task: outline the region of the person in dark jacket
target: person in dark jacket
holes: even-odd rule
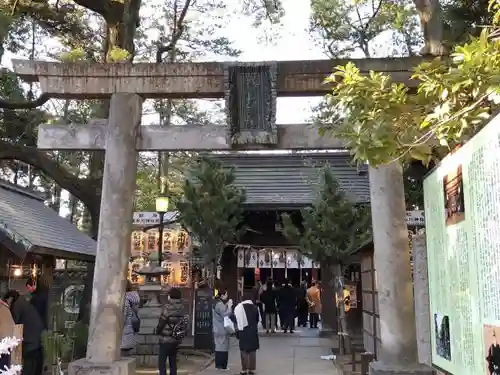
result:
[[[41,318],[33,305],[28,302],[24,296],[20,296],[18,292],[10,289],[2,299],[10,306],[11,313],[15,323],[23,325],[23,341],[22,345],[23,375],[41,375],[43,371],[44,359],[42,344],[42,332],[44,328]]]
[[[280,304],[280,319],[282,319],[284,333],[288,332],[293,333],[294,327],[294,322],[296,311],[297,297],[296,292],[289,281],[290,280],[286,280],[283,286],[280,291],[280,298],[279,296]]]
[[[169,363],[170,375],[177,375],[177,355],[181,341],[173,336],[175,327],[183,326],[183,330],[188,328],[184,323],[185,321],[184,307],[181,301],[181,291],[176,288],[172,288],[169,293],[168,301],[163,307],[156,330],[156,332],[159,336],[159,346],[160,344],[158,360],[159,375],[166,375],[166,362],[168,358]]]
[[[264,315],[264,311],[263,304],[260,298],[261,295],[264,290],[264,288],[261,281],[260,280],[256,282],[256,284],[253,289],[254,296],[253,298],[256,302],[256,306],[258,307],[262,326],[265,330],[266,328],[266,323]]]
[[[274,289],[276,297],[277,311],[275,322],[276,323],[276,327],[278,327],[278,316],[279,318],[279,325],[282,330],[284,329],[284,320],[282,316],[282,311],[280,307],[280,297],[281,287],[279,283],[275,281],[274,284]]]
[[[48,308],[49,290],[48,285],[44,284],[43,280],[36,280],[32,278],[26,282],[26,287],[30,296],[29,300],[38,313],[41,319],[44,329],[47,330],[48,328]]]
[[[259,348],[258,324],[259,322],[259,312],[257,307],[252,300],[252,295],[245,294],[242,302],[237,305],[234,311],[234,316],[236,320],[236,333],[239,344],[242,368],[241,375],[254,375],[256,368],[256,352]]]
[[[273,290],[273,285],[272,281],[268,281],[265,290],[261,293],[260,299],[263,305],[264,309],[264,317],[266,333],[275,333],[275,328],[277,308],[277,302],[276,293],[274,289]]]
[[[488,364],[488,370],[490,375],[499,375],[500,373],[500,347],[496,339],[496,334],[494,330],[493,335],[492,342],[488,350],[488,355],[486,358],[486,360]]]
[[[306,297],[307,293],[307,283],[303,280],[297,291],[297,307],[298,327],[306,327],[307,325],[308,308],[309,308]]]

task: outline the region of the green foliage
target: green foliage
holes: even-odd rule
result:
[[[76,48],[71,50],[67,52],[62,53],[59,58],[62,62],[72,62],[81,61],[85,60],[86,57],[86,53],[83,47],[78,47]]]
[[[68,358],[72,352],[73,348],[73,342],[72,338],[65,334],[59,332],[49,331],[44,331],[42,334],[42,341],[47,361],[50,361],[51,364],[57,363],[57,359],[59,358],[66,361],[72,358]]]
[[[254,17],[254,23],[253,23],[255,27],[261,26],[264,22],[268,22],[272,25],[279,23],[284,15],[284,10],[283,5],[281,0],[242,0],[243,10],[243,14],[245,14]]]
[[[49,330],[42,332],[42,339],[47,365],[57,364],[58,359],[65,363],[72,361],[75,346],[82,345],[86,346],[88,335],[88,327],[86,324],[79,322],[74,323],[70,328],[66,328],[66,322],[70,321],[74,318],[64,310],[63,304],[57,303],[51,308],[51,320]]]
[[[135,211],[156,211],[155,204],[156,198],[158,195],[157,181],[157,177],[158,173],[157,168],[148,166],[143,166],[140,168],[138,168],[136,182]]]
[[[387,32],[391,33],[396,50],[401,50],[400,54],[412,54],[416,44],[420,41],[416,30],[418,23],[415,10],[410,0],[385,1],[381,0],[311,0],[311,7],[310,30],[320,36],[317,40],[322,45],[329,56],[333,58],[345,58],[358,51],[362,52],[364,56],[370,57],[375,50],[373,45],[378,37]]]
[[[183,189],[184,196],[182,201],[178,203],[178,209],[180,213],[180,221],[185,226],[197,237],[201,244],[201,251],[207,263],[212,262],[218,262],[223,250],[224,243],[237,240],[247,229],[242,225],[244,211],[245,193],[234,185],[235,178],[232,170],[225,168],[215,160],[207,158],[201,158],[191,170],[190,179],[186,179]]]
[[[140,153],[139,157],[136,181],[135,204],[135,211],[155,211],[155,201],[159,194],[158,183],[158,156],[147,153]],[[186,171],[194,161],[195,157],[189,153],[179,152],[169,154],[168,175],[166,183],[169,185],[167,190],[170,200],[170,205],[169,210],[176,210],[176,204],[181,198],[183,194],[183,187]]]
[[[341,263],[369,237],[371,229],[371,217],[368,207],[354,205],[340,188],[338,182],[333,175],[329,167],[325,166],[322,172],[322,181],[319,195],[312,206],[301,210],[302,218],[302,228],[294,224],[288,214],[282,215],[285,236],[293,243],[298,245],[301,252],[315,261],[327,266],[331,266]]]
[[[492,25],[493,14],[489,9],[489,0],[450,0],[441,4],[443,9],[443,22],[444,40],[448,42],[451,46],[469,41],[471,36],[477,37],[485,25]]]
[[[130,52],[124,49],[116,47],[112,47],[108,52],[107,57],[107,62],[114,63],[127,61],[130,57]]]
[[[368,75],[362,75],[353,63],[338,67],[326,81],[338,81],[328,99],[332,110],[331,122],[323,127],[324,133],[329,131],[346,140],[357,161],[367,161],[374,166],[391,162],[398,159],[411,157],[427,164],[442,152],[441,148],[448,150],[472,136],[490,117],[492,110],[500,101],[500,42],[493,37],[490,30],[484,29],[479,38],[474,38],[469,43],[456,47],[450,59],[437,58],[421,64],[416,68],[413,79],[420,81],[416,95],[410,92],[409,88],[402,84],[394,84],[388,75],[372,72]]]

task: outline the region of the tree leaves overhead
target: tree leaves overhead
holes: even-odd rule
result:
[[[330,124],[324,126],[324,131],[329,131],[346,140],[353,154],[358,161],[367,161],[373,166],[389,163],[398,159],[411,157],[427,164],[468,139],[478,131],[494,112],[500,102],[500,41],[495,38],[496,32],[485,28],[479,37],[466,44],[456,47],[450,59],[438,58],[421,64],[416,68],[413,78],[420,81],[416,95],[412,95],[406,85],[393,83],[388,75],[371,72],[368,76],[364,75],[351,63],[337,68],[328,81],[338,81],[329,100],[330,104],[336,116]]]
[[[182,201],[178,203],[181,223],[189,229],[201,243],[202,253],[207,263],[218,262],[224,248],[225,243],[237,240],[247,229],[242,225],[244,209],[243,205],[246,199],[245,192],[234,186],[235,177],[231,169],[223,168],[221,164],[213,159],[201,158],[191,170],[189,175],[184,184]]]
[[[369,238],[371,230],[371,218],[369,209],[364,206],[356,206],[349,200],[341,189],[338,182],[331,172],[329,166],[325,166],[322,171],[322,179],[319,196],[310,207],[301,210],[302,218],[301,226],[293,222],[291,216],[287,214],[282,215],[285,236],[293,243],[298,245],[301,252],[316,262],[328,267],[341,263],[365,241]]]
[[[470,36],[478,37],[485,25],[491,25],[493,20],[493,13],[489,11],[489,0],[450,0],[442,3],[443,11],[444,35],[444,39],[450,46],[470,41]]]
[[[411,55],[415,46],[419,41],[415,29],[418,25],[415,11],[409,0],[402,0],[388,1],[382,0],[315,0],[311,1],[312,12],[310,22],[310,31],[319,34],[318,42],[324,47],[326,53],[333,58],[341,58],[350,57],[354,52],[361,51],[366,58],[372,56],[377,38],[390,31],[394,41],[398,42],[398,48],[407,51],[396,54]]]
[[[254,21],[254,27],[262,26],[261,25],[266,22],[272,25],[279,23],[284,15],[283,5],[281,0],[242,0],[243,10],[243,14],[253,17]]]

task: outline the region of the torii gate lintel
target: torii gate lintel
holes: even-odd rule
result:
[[[225,97],[225,83],[227,68],[241,63],[229,62],[165,63],[144,63],[132,64],[128,63],[96,64],[83,62],[71,63],[45,62],[26,60],[12,60],[14,70],[21,79],[31,82],[39,81],[42,91],[53,98],[68,99],[94,99],[109,98],[114,92],[134,93],[146,98],[171,99],[190,98],[209,99]],[[413,88],[419,83],[411,79],[414,67],[423,61],[422,57],[397,58],[344,59],[262,62],[243,63],[248,66],[266,66],[276,63],[276,88],[277,96],[284,97],[321,96],[331,92],[331,86],[324,84],[324,78],[331,74],[336,66],[344,65],[351,61],[355,63],[362,72],[367,74],[371,71],[388,73],[396,83],[404,83]]]

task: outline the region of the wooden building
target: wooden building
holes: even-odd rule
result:
[[[162,278],[162,284],[172,287],[190,287],[192,280],[191,274],[193,257],[191,256],[192,246],[191,238],[187,231],[176,221],[178,217],[178,212],[172,211],[165,214],[164,220],[162,253],[163,257],[162,266],[169,270],[169,274]],[[146,265],[148,259],[151,258],[157,259],[159,240],[159,227],[160,221],[159,214],[155,212],[135,212],[133,218],[133,231],[131,237],[131,251],[130,258],[129,277],[131,281],[140,285],[144,282],[144,278],[133,272]]]
[[[45,274],[54,282],[50,297],[52,305],[59,303],[69,305],[64,309],[74,313],[74,305],[79,304],[79,300],[71,302],[68,297],[67,282],[60,280],[61,269],[80,269],[84,274],[86,262],[95,260],[96,242],[83,232],[79,231],[75,225],[44,204],[44,197],[39,193],[0,180],[0,293],[13,289],[24,290],[24,286],[27,279]],[[83,276],[74,282],[78,284],[83,284]]]
[[[377,275],[374,263],[374,247],[373,240],[371,239],[357,249],[356,255],[359,259],[361,267],[361,283],[360,287],[361,293],[362,317],[362,326],[364,350],[374,354],[375,358],[381,347],[380,318],[377,285]],[[408,227],[408,235],[410,248],[409,259],[412,271],[413,273],[412,248],[412,236],[417,233],[424,225],[424,213],[421,211],[408,211],[406,219]]]

